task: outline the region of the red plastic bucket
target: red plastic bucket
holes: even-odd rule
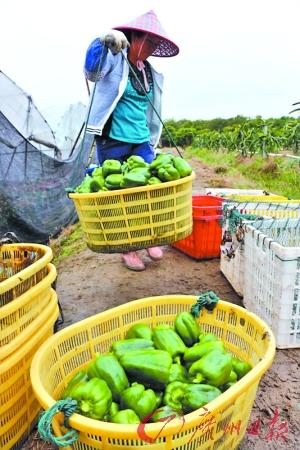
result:
[[[193,204],[193,230],[191,235],[181,240],[171,244],[171,246],[196,259],[208,259],[215,258],[220,256],[220,247],[222,236],[222,229],[221,225],[222,213],[222,204],[224,199],[220,197],[210,196],[193,196],[192,200]]]

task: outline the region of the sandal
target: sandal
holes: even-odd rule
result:
[[[144,262],[141,260],[136,252],[130,252],[122,255],[122,259],[126,267],[131,270],[136,271],[142,271],[146,269]]]
[[[148,254],[148,255],[152,260],[157,261],[161,260],[163,257],[163,252],[161,248],[159,247],[154,247],[146,249]]]

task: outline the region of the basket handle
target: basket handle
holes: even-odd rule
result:
[[[122,55],[124,59],[128,65],[129,69],[136,80],[142,89],[148,101],[152,107],[154,111],[162,125],[168,135],[170,141],[174,146],[178,153],[181,158],[183,158],[183,157],[171,134],[167,127],[166,126],[159,113],[155,107],[150,97],[146,91],[146,90],[134,71],[127,57],[122,53]]]
[[[38,424],[38,431],[42,439],[55,445],[59,447],[65,447],[71,445],[78,440],[79,435],[78,431],[70,427],[69,422],[69,417],[76,411],[77,407],[77,401],[69,398],[63,400],[59,400],[51,407],[47,410],[42,413],[39,419]],[[55,436],[52,425],[52,421],[55,415],[60,412],[64,412],[64,425],[68,430],[66,434],[61,436]]]
[[[195,317],[199,317],[200,313],[204,306],[208,311],[213,311],[217,303],[220,299],[215,293],[214,291],[206,291],[208,292],[201,293],[198,297],[196,302],[191,308],[191,314]]]

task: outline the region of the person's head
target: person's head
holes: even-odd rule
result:
[[[145,14],[135,19],[127,24],[116,27],[114,29],[122,31],[126,36],[130,44],[129,52],[128,56],[130,61],[134,64],[139,60],[144,61],[150,56],[168,57],[177,55],[179,51],[178,46],[168,38],[166,33],[162,27],[155,14],[154,11],[150,11]]]
[[[145,60],[154,53],[160,41],[160,37],[156,35],[152,34],[148,32],[136,31],[132,31],[129,38],[130,46],[129,50],[128,57],[131,62],[136,65],[138,60],[144,61]]]

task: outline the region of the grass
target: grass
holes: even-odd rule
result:
[[[60,235],[55,239],[50,239],[50,246],[53,252],[54,257],[52,262],[56,265],[63,259],[68,256],[78,253],[86,248],[86,244],[83,237],[83,232],[79,222],[74,225],[70,225],[62,231]]]
[[[286,158],[270,158],[265,159],[259,156],[243,158],[232,153],[218,152],[211,151],[207,149],[189,147],[186,152],[186,157],[193,155],[197,157],[203,162],[210,166],[214,167],[216,173],[220,173],[225,174],[232,179],[232,188],[253,188],[254,184],[256,189],[262,189],[280,195],[285,195],[287,198],[300,199],[300,165],[299,161]]]
[[[238,157],[232,153],[215,152],[203,149],[189,147],[185,152],[185,157],[197,156],[204,163],[214,168],[215,173],[222,175],[226,181],[226,187],[243,189],[252,188],[266,190],[279,195],[283,195],[289,198],[300,199],[300,167],[299,162],[285,158],[274,158],[263,159],[259,157],[247,158]],[[73,255],[85,249],[86,247],[81,226],[78,224],[67,226],[57,238],[50,241],[50,245],[54,255],[54,264],[56,265],[66,257]]]

